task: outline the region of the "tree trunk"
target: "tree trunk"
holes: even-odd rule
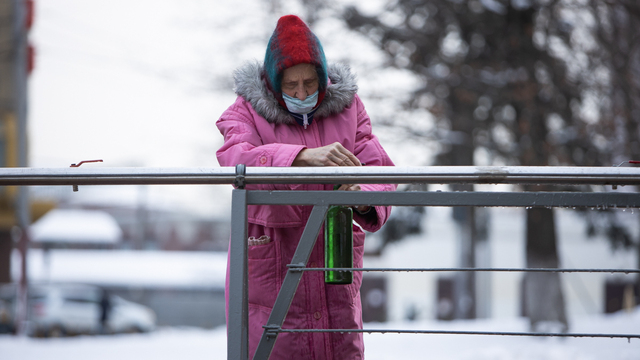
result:
[[[636,306],[640,305],[640,274],[636,274],[636,281],[635,302],[634,302]],[[636,243],[637,259],[637,268],[639,268],[640,270],[640,240],[639,238],[637,245]]]
[[[458,241],[459,245],[459,266],[462,268],[475,268],[475,253],[476,235],[475,208],[471,207],[459,207],[453,209],[454,215],[454,219],[458,225],[459,233],[459,237]],[[454,319],[476,319],[476,306],[477,302],[476,293],[476,274],[472,272],[460,272],[456,274],[454,289]]]
[[[448,136],[451,144],[451,151],[446,155],[447,159],[442,162],[448,165],[454,165],[469,166],[474,164],[474,151],[473,132],[475,125],[473,114],[476,107],[477,95],[466,91],[455,91],[450,97],[451,105],[458,112],[451,119],[451,132]],[[458,207],[453,210],[454,217],[459,229],[459,266],[463,268],[475,268],[475,247],[478,232],[476,227],[475,208],[471,207]],[[454,288],[455,301],[454,314],[455,319],[475,319],[477,302],[476,285],[476,272],[459,272],[456,276],[456,282]],[[474,191],[474,186],[467,184],[455,184],[450,187],[455,191]]]
[[[640,274],[636,274],[636,279],[635,304],[636,306],[640,305]],[[639,270],[640,268],[640,235],[637,239],[635,244],[636,248],[637,262],[636,266]],[[640,215],[639,218],[640,220]]]
[[[568,328],[560,277],[560,273],[541,273],[531,272],[524,275],[524,314],[529,317],[531,330],[538,332],[566,332]],[[552,209],[542,208],[527,209],[526,238],[526,264],[528,268],[558,268],[559,264],[555,228],[554,213]]]
[[[13,243],[11,235],[11,231],[3,228],[0,232],[0,284],[5,283],[11,282],[11,255],[13,247]]]

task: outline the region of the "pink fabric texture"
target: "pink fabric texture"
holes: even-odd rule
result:
[[[220,166],[234,166],[238,164],[257,166],[288,167],[303,148],[318,148],[338,141],[368,166],[394,166],[372,131],[370,120],[359,97],[355,95],[351,104],[338,114],[319,118],[305,129],[300,125],[269,122],[255,111],[250,103],[240,96],[221,116],[216,124],[224,137],[224,145],[216,152]],[[248,236],[258,239],[266,234],[272,241],[260,245],[250,246],[248,251],[249,283],[249,335],[250,359],[254,353],[287,270],[311,211],[310,206],[249,206]],[[323,272],[306,272],[303,276],[285,321],[283,328],[298,329],[362,329],[362,311],[359,291],[362,280],[362,272],[354,272],[354,282],[350,285],[325,285]],[[283,333],[278,336],[271,359],[362,359],[364,351],[362,334],[349,334],[309,333],[299,334]],[[362,267],[365,234],[362,229],[372,232],[378,230],[390,216],[390,207],[378,206],[365,216],[354,213],[354,218],[360,226],[354,225],[354,266]],[[279,190],[332,190],[332,185],[248,185],[246,189]],[[323,233],[320,233],[307,267],[324,267]],[[397,186],[362,184],[362,191],[394,191]],[[227,270],[227,297],[229,279]]]

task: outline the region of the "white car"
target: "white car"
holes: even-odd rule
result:
[[[125,300],[118,296],[106,294],[101,288],[94,286],[69,284],[67,285],[55,284],[29,285],[28,333],[32,336],[59,336],[84,334],[139,332],[148,332],[155,328],[156,318],[155,313],[145,306]],[[5,303],[12,302],[15,314],[15,296],[17,287],[14,283],[0,288],[0,299],[8,299]],[[100,320],[103,295],[107,295],[109,308],[106,324],[103,328]]]

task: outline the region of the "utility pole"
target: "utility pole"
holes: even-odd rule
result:
[[[0,3],[0,60],[0,167],[27,167],[27,78],[33,67],[33,50],[28,41],[28,33],[33,22],[34,4],[33,0],[5,0]],[[18,294],[18,307],[16,323],[19,333],[24,333],[24,326],[26,318],[27,282],[26,264],[28,244],[28,229],[30,222],[29,201],[27,187],[0,187],[0,283],[11,282],[11,255],[14,240],[12,234],[22,234],[17,240],[22,259],[20,284]],[[17,226],[22,231],[11,231]]]

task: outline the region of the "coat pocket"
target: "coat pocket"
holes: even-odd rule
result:
[[[249,238],[248,255],[248,297],[249,303],[269,307],[273,306],[277,292],[277,264],[276,243],[266,235],[258,238]]]
[[[271,242],[271,238],[267,235],[263,235],[258,238],[256,238],[252,236],[248,238],[248,246],[250,247],[254,246],[265,245]]]

